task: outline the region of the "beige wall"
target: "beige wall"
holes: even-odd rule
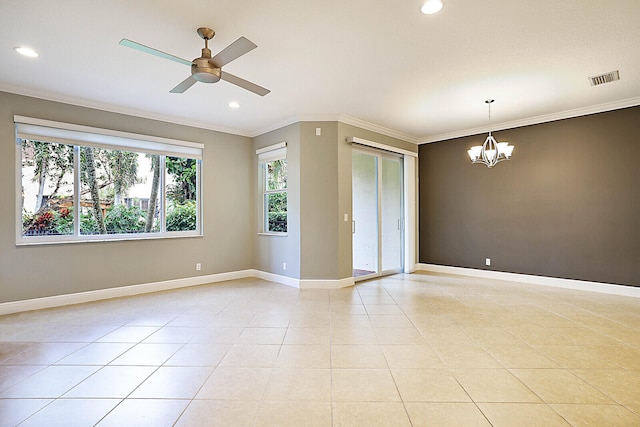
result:
[[[212,131],[177,125],[0,92],[0,303],[21,300],[153,282],[253,268],[255,189],[254,153],[250,138]],[[204,143],[203,176],[203,202],[204,236],[195,238],[157,239],[119,242],[103,242],[26,246],[16,246],[16,180],[14,115],[19,115],[195,142]],[[195,262],[202,262],[202,271],[195,271]]]
[[[417,146],[403,141],[339,122],[299,122],[250,139],[245,137],[0,92],[0,199],[0,254],[0,303],[82,292],[234,271],[253,269],[304,280],[334,280],[351,277],[351,144],[346,142],[346,137],[353,136],[416,152]],[[203,164],[203,237],[23,246],[16,246],[16,180],[14,115],[18,115],[201,143],[205,144]],[[284,141],[288,143],[288,236],[267,236],[259,234],[261,197],[258,187],[256,149]],[[195,262],[202,263],[202,271],[195,272]],[[322,128],[320,136],[316,135],[316,128]],[[281,268],[286,261],[287,271]],[[350,219],[344,222],[344,214]]]
[[[256,205],[256,209],[252,214],[254,226],[252,230],[256,238],[256,244],[254,250],[255,268],[262,271],[298,279],[300,275],[300,161],[300,124],[296,123],[256,137],[253,142],[253,155],[251,161],[252,179],[256,190],[254,198]],[[287,227],[288,231],[286,236],[262,235],[257,234],[262,230],[261,204],[262,200],[257,178],[258,165],[255,150],[282,142],[287,142],[287,198],[288,220]],[[283,270],[282,265],[286,262],[288,270]]]
[[[308,121],[288,126],[254,138],[254,149],[285,141],[288,145],[287,159],[289,176],[288,180],[289,190],[288,194],[289,230],[288,236],[258,236],[255,255],[257,269],[271,273],[304,280],[336,280],[352,277],[351,192],[351,144],[346,141],[348,137],[357,137],[410,151],[417,152],[417,145],[339,122],[323,121],[314,122]],[[256,215],[256,233],[260,226],[260,217]],[[287,271],[282,271],[282,262],[287,262]],[[316,135],[316,128],[321,128],[320,135]],[[344,214],[348,214],[348,221],[344,221]],[[255,200],[260,203],[259,194]]]
[[[338,151],[338,122],[302,122],[301,127],[301,193],[300,197],[301,237],[300,253],[301,261],[301,279],[321,279],[334,280],[339,279],[338,264],[339,245],[338,236]],[[321,136],[316,135],[316,128],[321,129]]]

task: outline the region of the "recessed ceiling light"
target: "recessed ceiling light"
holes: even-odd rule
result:
[[[423,5],[421,8],[421,12],[424,14],[434,14],[441,10],[443,6],[443,4],[442,0],[427,0]]]
[[[34,58],[39,56],[37,52],[36,53],[33,49],[26,47],[15,47],[14,50],[21,55],[29,57]]]
[[[233,109],[238,109],[240,106],[241,105],[237,102],[233,101],[229,103],[228,106]]]

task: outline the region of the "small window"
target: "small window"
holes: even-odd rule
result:
[[[287,232],[287,192],[286,159],[280,159],[264,164],[266,187],[264,193],[264,211],[266,212],[265,221],[265,232]]]
[[[266,233],[287,233],[287,173],[286,144],[282,143],[269,147],[257,151],[259,163],[262,193],[262,230]]]
[[[173,235],[201,235],[200,188],[202,145],[171,140],[15,116],[19,148],[19,171],[21,175],[18,205],[21,212],[16,243],[43,243],[92,240],[135,239]]]

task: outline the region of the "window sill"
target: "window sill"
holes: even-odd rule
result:
[[[147,240],[169,239],[184,238],[202,238],[204,234],[190,234],[168,234],[156,236],[148,235],[133,237],[115,236],[110,238],[106,238],[102,235],[91,235],[91,237],[85,236],[85,238],[72,239],[66,240],[62,239],[58,240],[46,240],[24,239],[16,241],[16,246],[35,246],[44,245],[67,244],[86,243],[134,241]]]
[[[288,235],[289,234],[285,232],[285,233],[267,232],[259,232],[258,235],[261,236],[266,236],[283,237],[287,237]]]

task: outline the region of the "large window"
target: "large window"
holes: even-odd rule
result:
[[[19,180],[18,205],[20,222],[17,233],[17,243],[41,243],[201,235],[200,188],[202,145],[160,138],[144,136],[16,116],[18,170],[20,174]]]
[[[287,233],[287,174],[286,143],[281,143],[272,146],[257,150],[258,160],[259,164],[260,184],[262,191],[262,231],[266,233]]]

